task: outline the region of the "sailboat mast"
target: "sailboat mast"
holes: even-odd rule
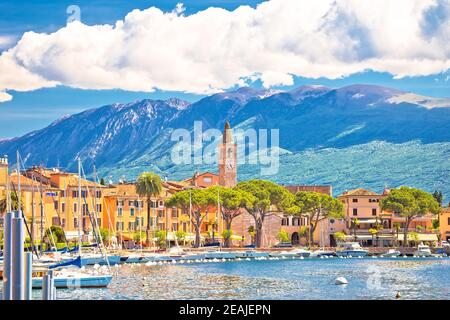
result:
[[[40,195],[40,233],[41,243],[40,247],[41,249],[41,253],[43,250],[44,230],[44,210],[43,197],[42,174],[42,166],[41,164],[39,173],[40,177],[39,189]]]
[[[34,180],[34,170],[32,174],[32,179],[31,183],[32,185],[32,209],[31,228],[31,233],[30,235],[32,246],[34,246],[35,232],[34,234],[35,226],[35,199]]]
[[[16,155],[16,159],[18,178],[18,196],[17,194],[18,202],[18,211],[20,212],[22,208],[21,201],[21,183],[20,174],[21,176],[20,169],[20,163],[19,152],[17,149]]]
[[[5,212],[10,212],[12,211],[11,198],[10,187],[10,183],[9,168],[7,165],[6,172],[6,207],[7,211]],[[6,156],[5,158],[7,159]],[[7,163],[8,165],[8,162]]]
[[[81,250],[82,238],[81,229],[82,219],[81,200],[81,160],[79,156],[78,159],[78,243],[78,254],[81,258]]]

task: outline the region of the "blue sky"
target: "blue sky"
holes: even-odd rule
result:
[[[11,101],[0,103],[0,138],[8,138],[22,135],[30,131],[44,127],[63,115],[75,113],[88,109],[116,102],[127,102],[145,98],[163,99],[174,96],[190,101],[196,101],[205,95],[170,90],[150,92],[121,90],[117,89],[112,90],[78,89],[64,85],[60,85],[52,88],[43,88],[21,92],[10,90],[6,91],[14,97]],[[0,41],[0,52],[15,46],[17,41],[21,38],[24,32],[31,31],[39,33],[53,33],[66,25],[67,15],[66,10],[69,5],[78,5],[81,10],[81,21],[87,25],[112,24],[121,19],[134,9],[144,9],[154,6],[166,12],[171,12],[179,1],[164,0],[160,1],[119,1],[115,0],[101,1],[21,1],[1,0],[0,5],[0,37],[8,41]],[[426,76],[407,76],[400,79],[394,79],[393,75],[386,72],[363,71],[333,80],[323,77],[315,79],[298,76],[293,76],[293,83],[273,87],[279,89],[286,89],[305,84],[320,84],[333,87],[338,87],[358,83],[383,85],[417,93],[423,95],[438,97],[450,97],[450,89],[449,72],[440,72]],[[210,7],[219,7],[229,10],[233,10],[244,4],[254,7],[262,1],[213,0],[197,0],[195,1],[182,1],[185,8],[184,15],[190,15]],[[434,32],[435,27],[434,20],[438,21],[445,20],[446,16],[441,10],[436,12],[428,11],[426,22],[432,21],[423,28],[428,35]],[[251,85],[261,87],[261,81],[255,81]]]

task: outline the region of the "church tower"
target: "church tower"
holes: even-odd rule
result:
[[[234,140],[230,126],[229,122],[227,121],[224,128],[223,136],[223,140],[219,147],[219,185],[226,187],[234,187],[237,183],[237,146]]]

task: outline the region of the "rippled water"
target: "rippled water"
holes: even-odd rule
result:
[[[326,259],[244,261],[155,266],[135,265],[122,265],[108,288],[102,289],[62,289],[57,291],[58,299],[199,299],[394,299],[397,292],[401,293],[403,299],[450,299],[450,259],[399,258],[395,259],[335,259]],[[339,276],[344,276],[350,283],[345,286],[334,285],[334,279]],[[39,298],[40,290],[35,290],[34,294]]]

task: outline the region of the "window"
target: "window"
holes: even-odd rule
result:
[[[74,203],[73,206],[73,212],[76,213],[78,212],[78,208],[77,203]]]
[[[296,217],[292,218],[292,226],[300,226],[300,219]]]
[[[61,211],[64,212],[65,212],[65,203],[61,203]]]
[[[372,208],[372,215],[375,216],[377,215],[377,209],[376,208]]]
[[[78,191],[74,190],[73,192],[72,190],[72,197],[74,198],[78,198]]]
[[[378,203],[379,201],[379,199],[369,199],[369,202],[372,203]]]
[[[143,226],[143,219],[142,221],[140,217],[136,217],[136,221],[135,222],[136,228],[139,228]]]
[[[81,196],[82,198],[86,198],[87,196],[87,191],[83,190],[82,189]]]
[[[172,226],[172,231],[176,231],[174,232],[178,231],[178,224],[177,223],[173,223]]]
[[[158,210],[158,216],[159,218],[163,218],[164,216],[164,210]]]
[[[74,228],[78,228],[79,227],[78,222],[78,218],[74,218]]]
[[[119,207],[123,207],[124,205],[124,200],[119,200],[118,198],[117,202],[117,206]]]
[[[122,207],[118,207],[117,210],[117,214],[118,216],[122,216],[123,214],[123,208]]]
[[[96,212],[102,212],[102,204],[96,204]]]
[[[212,178],[210,177],[204,177],[203,180],[204,183],[211,183],[212,182]]]
[[[62,197],[66,197],[66,192],[67,191],[63,190],[61,191],[60,192],[60,196]]]
[[[116,224],[116,230],[119,231],[123,231],[124,227],[124,222],[120,221],[117,221]]]
[[[102,227],[101,223],[101,221],[102,223],[101,218],[97,218],[97,225],[100,229],[101,225]]]
[[[65,228],[65,221],[66,223],[65,218],[62,218],[61,221],[61,227],[64,228]]]
[[[282,217],[281,224],[283,226],[289,226],[289,218],[285,217],[283,219]]]
[[[353,216],[357,216],[358,212],[358,209],[357,208],[353,208]]]
[[[138,200],[136,201],[137,205],[135,205],[139,208],[143,208],[143,201],[142,200]]]
[[[102,193],[100,193],[102,192],[97,190],[96,193],[96,198],[101,198]]]
[[[171,210],[172,216],[173,218],[177,218],[178,216],[178,212],[177,208],[172,208]]]
[[[156,202],[152,200],[150,202],[150,207],[152,208],[156,208]]]
[[[161,199],[159,202],[159,206],[162,207],[164,206],[164,203]]]
[[[163,223],[159,223],[159,229],[157,230],[165,230],[165,224]]]
[[[450,225],[450,218],[448,218],[448,220],[447,224]]]
[[[135,208],[130,208],[130,216],[134,216],[135,214]]]
[[[55,226],[59,226],[60,224],[60,222],[59,217],[52,217],[52,225]]]
[[[128,230],[133,231],[135,230],[135,222],[131,221],[129,221],[128,226]]]
[[[57,210],[59,209],[59,205],[58,201],[54,201],[54,209]]]
[[[353,198],[352,201],[353,203],[357,203],[358,201],[358,199],[357,198]]]
[[[82,213],[83,215],[87,215],[89,211],[88,208],[88,204],[82,204]]]
[[[133,200],[129,200],[129,205],[130,207],[134,207],[135,205],[135,201]]]

